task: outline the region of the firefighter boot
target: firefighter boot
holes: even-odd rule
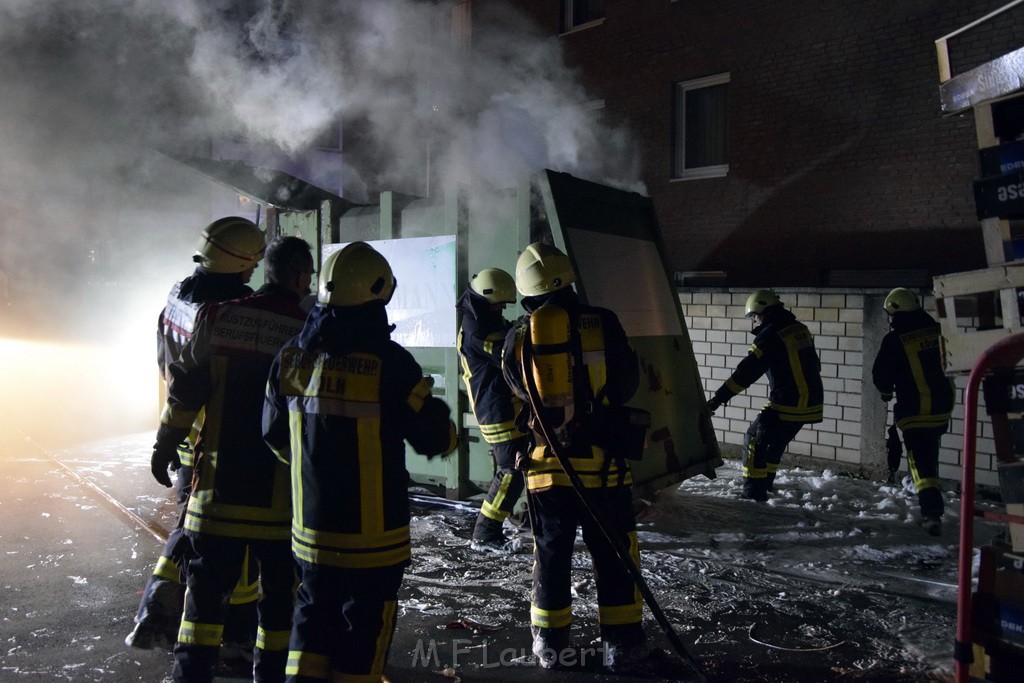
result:
[[[472,549],[479,552],[504,552],[506,540],[502,530],[502,522],[497,521],[480,514],[477,519],[473,532],[471,544]]]
[[[125,639],[125,644],[136,649],[152,649],[156,647],[170,651],[176,642],[182,614],[185,588],[182,584],[164,579],[156,576],[152,576],[145,589],[133,630]]]
[[[569,643],[569,627],[553,628],[544,628],[534,626],[530,627],[533,635],[532,651],[539,665],[545,669],[556,669],[563,668],[566,663],[566,653],[570,652]]]
[[[763,478],[756,479],[745,477],[743,479],[743,488],[739,496],[743,498],[762,502],[767,500],[767,479]]]

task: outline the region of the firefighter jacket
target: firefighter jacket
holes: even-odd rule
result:
[[[267,284],[254,294],[232,301],[203,306],[193,338],[186,344],[178,360],[169,365],[168,402],[162,421],[173,428],[185,428],[192,425],[200,409],[206,410],[197,453],[195,482],[188,503],[184,526],[188,533],[247,539],[288,540],[291,520],[289,473],[262,439],[262,415],[267,375],[274,358],[285,343],[300,331],[306,314],[299,305],[300,296],[276,284]]]
[[[820,361],[814,346],[813,336],[806,326],[798,321],[792,313],[779,304],[765,309],[763,316],[764,322],[753,330],[755,338],[746,357],[741,360],[732,374],[713,396],[722,404],[745,390],[767,372],[769,384],[769,402],[765,407],[777,411],[781,420],[802,423],[822,422],[823,416],[823,387],[820,372]]]
[[[951,381],[942,370],[940,346],[940,327],[928,313],[920,310],[892,314],[892,330],[883,339],[872,369],[872,376],[875,387],[887,398],[895,393],[894,417],[900,429],[944,427],[950,418],[955,398],[955,392]]]
[[[571,419],[559,430],[567,443],[561,447],[587,488],[632,485],[632,479],[627,463],[614,449],[599,445],[594,437],[604,408],[624,405],[634,394],[639,384],[639,367],[637,358],[616,315],[608,309],[582,304],[574,290],[565,288],[552,293],[523,299],[523,304],[528,312],[508,333],[503,351],[503,369],[506,380],[516,395],[530,406],[529,383],[522,359],[529,365],[533,334],[532,327],[538,311],[544,306],[556,306],[568,312],[573,381],[572,391]],[[570,479],[544,439],[534,414],[528,419],[533,428],[534,444],[526,470],[527,487],[531,493],[557,486],[572,486]],[[541,408],[547,427],[559,421],[558,411]]]
[[[457,344],[463,381],[466,387],[473,411],[484,439],[488,444],[505,443],[526,435],[516,427],[514,420],[522,405],[521,401],[513,395],[502,374],[501,365],[502,349],[505,337],[511,325],[488,301],[468,288],[457,303],[457,308],[462,314],[462,323],[458,333]]]
[[[169,382],[168,368],[179,356],[184,346],[193,336],[199,310],[202,304],[236,299],[251,294],[253,290],[243,283],[237,273],[224,274],[212,273],[197,267],[193,274],[173,286],[158,321],[157,340],[157,360],[161,375]],[[203,415],[199,414],[187,437],[187,446],[181,446],[178,450],[180,461],[184,467],[193,467],[193,450],[202,426]]]
[[[300,335],[287,344],[276,359],[270,373],[263,416],[263,436],[281,460],[290,463],[293,504],[292,547],[296,560],[309,565],[327,565],[351,570],[407,565],[410,559],[408,473],[405,463],[405,439],[418,453],[430,456],[452,452],[458,443],[447,404],[431,395],[431,383],[410,353],[389,337],[392,330],[382,301],[352,307],[316,306],[311,312]]]
[[[167,377],[167,367],[177,359],[182,349],[194,332],[198,310],[202,304],[223,301],[240,298],[252,293],[252,289],[243,283],[238,273],[211,273],[200,267],[195,270],[192,275],[174,284],[168,296],[167,302],[159,317],[157,335],[157,361],[162,376]]]

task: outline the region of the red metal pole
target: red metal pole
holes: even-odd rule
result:
[[[973,640],[972,629],[972,590],[971,573],[973,554],[973,531],[974,515],[976,444],[979,389],[983,378],[989,369],[997,367],[1013,367],[1024,355],[1024,334],[1019,333],[1007,337],[989,347],[979,358],[970,373],[964,397],[964,436],[962,458],[962,480],[959,561],[958,572],[958,601],[956,639],[954,646],[955,683],[968,683]]]

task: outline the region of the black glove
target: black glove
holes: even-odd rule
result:
[[[151,471],[157,482],[167,487],[171,487],[172,483],[168,474],[168,466],[173,472],[181,467],[180,459],[177,451],[179,442],[183,441],[188,431],[163,425],[158,430],[151,458]]]
[[[722,405],[722,401],[717,398],[718,397],[714,397],[706,402],[705,406],[709,413],[713,413]]]
[[[891,392],[882,392],[881,394],[881,398],[883,402],[887,403],[893,399],[893,393]]]

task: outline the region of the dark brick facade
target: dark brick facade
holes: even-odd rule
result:
[[[561,36],[568,61],[578,68],[592,96],[604,99],[607,116],[632,128],[642,148],[644,181],[658,211],[671,267],[677,270],[726,270],[729,285],[827,285],[832,270],[926,270],[932,275],[985,267],[982,239],[973,205],[972,182],[978,175],[974,115],[943,117],[939,112],[938,71],[934,40],[1002,6],[1007,0],[677,0],[607,0],[605,21]],[[729,174],[723,178],[672,180],[673,83],[729,72]],[[951,43],[954,74],[1024,43],[1024,12],[1014,11],[1005,19]],[[553,34],[559,31],[559,0],[512,0]]]

